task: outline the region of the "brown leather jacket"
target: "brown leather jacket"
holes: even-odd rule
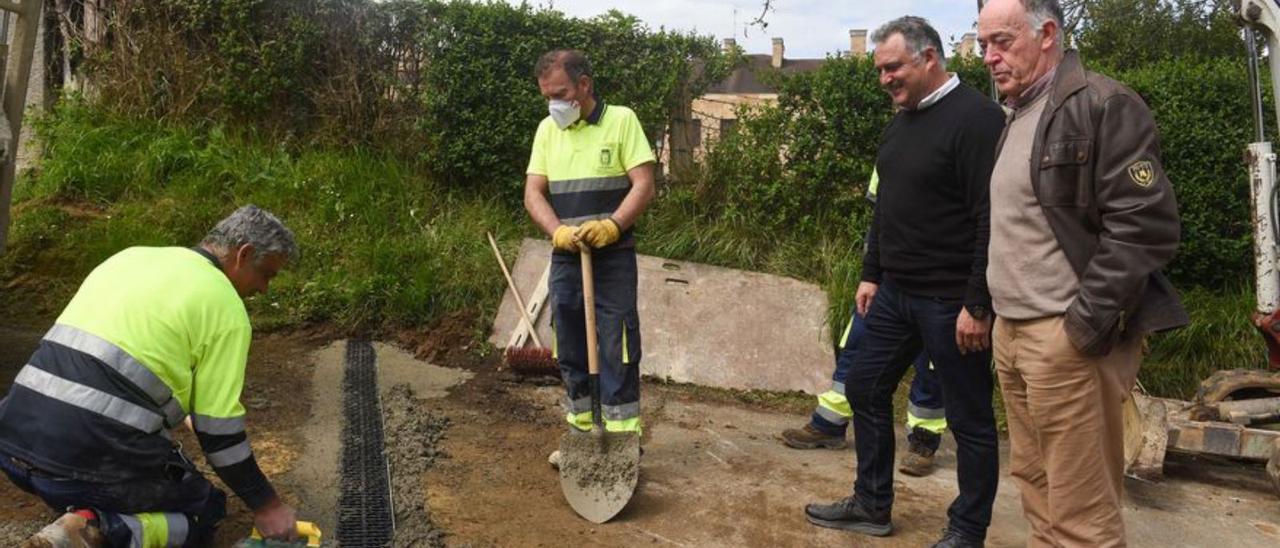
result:
[[[1083,353],[1105,355],[1121,336],[1132,336],[1184,326],[1189,320],[1173,287],[1160,271],[1173,257],[1180,238],[1180,224],[1173,188],[1161,165],[1157,129],[1148,107],[1136,93],[1112,79],[1084,70],[1076,52],[1068,51],[1058,67],[1031,152],[1031,183],[1052,231],[1080,280],[1080,292],[1066,312],[1064,323],[1069,340]]]

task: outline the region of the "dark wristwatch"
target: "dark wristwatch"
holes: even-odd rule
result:
[[[989,318],[990,312],[987,306],[981,305],[973,305],[965,307],[971,317],[980,321],[984,321]]]

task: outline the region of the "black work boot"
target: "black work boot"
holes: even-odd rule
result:
[[[783,443],[789,447],[797,449],[811,449],[820,448],[843,449],[848,445],[844,435],[836,436],[826,434],[816,429],[810,424],[806,424],[802,429],[788,429],[783,431],[780,436]]]
[[[889,511],[873,512],[865,508],[853,495],[834,503],[828,504],[808,504],[805,508],[806,517],[810,523],[824,527],[847,530],[874,536],[888,536],[892,531],[892,525]]]
[[[907,454],[900,460],[898,470],[906,475],[920,477],[929,475],[934,470],[934,456],[941,440],[941,435],[918,428],[914,428],[908,439],[909,444]]]
[[[943,536],[939,541],[932,545],[932,548],[983,548],[985,543],[981,540],[973,540],[968,538],[948,526],[943,532]]]

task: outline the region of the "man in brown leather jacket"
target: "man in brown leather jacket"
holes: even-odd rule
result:
[[[1013,109],[1000,144],[991,182],[991,234],[987,277],[995,308],[994,355],[1006,406],[1011,446],[1011,474],[1020,488],[1033,546],[1124,546],[1125,534],[1120,508],[1123,474],[1123,425],[1121,405],[1136,381],[1144,334],[1184,326],[1188,320],[1171,285],[1159,272],[1174,255],[1181,230],[1173,189],[1162,168],[1156,127],[1148,107],[1135,93],[1118,82],[1084,70],[1076,52],[1062,49],[1063,12],[1057,0],[993,0],[982,9],[978,28],[985,61],[1007,105]]]

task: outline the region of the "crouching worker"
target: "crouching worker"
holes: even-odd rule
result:
[[[189,419],[211,468],[254,513],[254,524],[265,537],[290,540],[295,530],[295,510],[282,502],[256,462],[245,432],[245,408],[239,403],[252,333],[243,298],[265,291],[273,278],[298,253],[292,233],[272,214],[251,205],[240,208],[216,225],[198,247],[134,247],[121,251],[93,269],[20,372],[0,405],[0,469],[20,488],[37,496],[57,512],[67,512],[23,545],[66,547],[97,546],[126,547],[197,546],[207,544],[225,511],[226,495],[197,471],[168,432]]]

